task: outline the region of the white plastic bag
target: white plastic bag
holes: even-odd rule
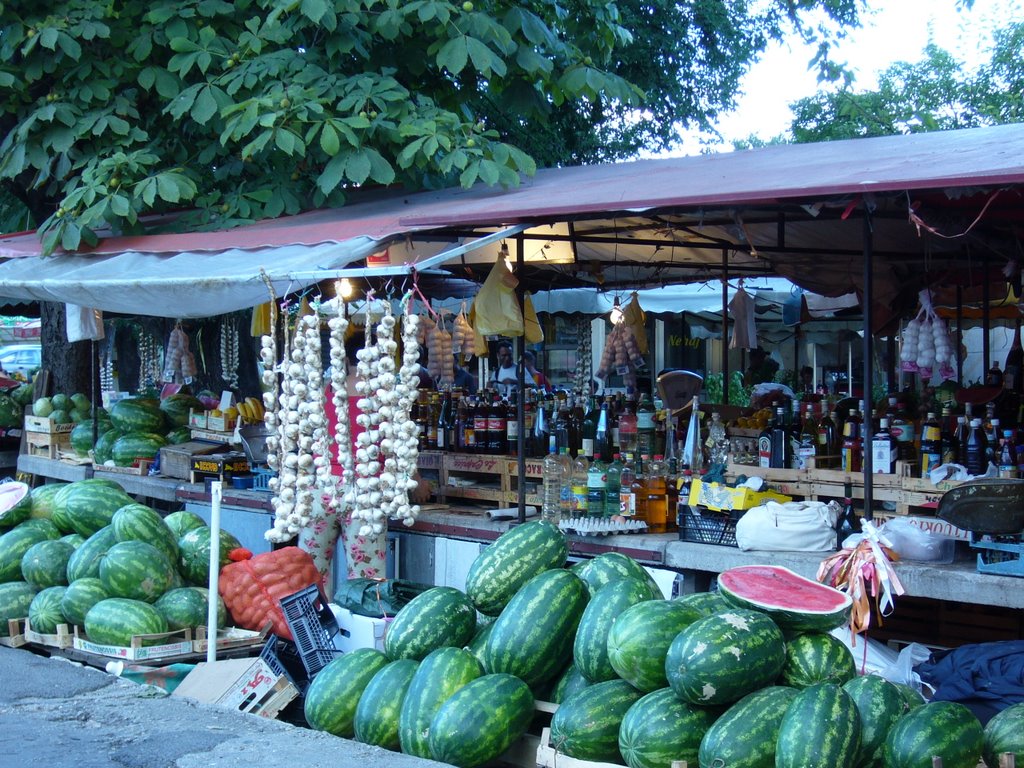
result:
[[[70,304],[66,304],[66,334],[69,342],[76,342],[86,340],[98,340],[104,338],[103,315],[101,310]]]
[[[738,547],[742,550],[781,551],[822,551],[835,549],[835,527],[839,511],[838,505],[833,502],[827,504],[818,501],[784,502],[767,501],[764,505],[750,509],[736,523],[736,536]]]
[[[892,547],[904,560],[925,561],[936,561],[949,559],[951,544],[948,537],[926,531],[919,527],[909,520],[897,517],[888,520],[879,527],[878,532],[892,543]]]

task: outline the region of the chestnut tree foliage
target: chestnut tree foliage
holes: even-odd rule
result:
[[[685,128],[709,129],[715,114],[733,104],[740,76],[771,41],[793,33],[820,45],[815,63],[826,78],[838,73],[828,56],[828,45],[855,23],[863,0],[692,0],[688,2],[577,0],[410,0],[52,0],[44,2],[7,1],[0,8],[0,226],[37,225],[46,248],[74,250],[96,242],[100,229],[138,233],[144,215],[180,211],[170,226],[180,229],[222,228],[247,221],[344,203],[346,191],[363,186],[395,185],[411,189],[477,183],[513,185],[540,166],[611,161],[671,147]]]

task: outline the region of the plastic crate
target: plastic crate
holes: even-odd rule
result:
[[[268,469],[257,467],[252,467],[251,470],[253,479],[252,490],[265,491],[270,492],[269,482],[271,478],[276,477],[276,472]]]
[[[977,533],[972,533],[971,547],[977,551],[977,568],[978,572],[1009,576],[1024,577],[1024,535],[1000,535],[981,538]]]
[[[746,487],[735,487],[717,483],[706,483],[699,479],[694,479],[691,485],[688,501],[691,506],[703,506],[715,511],[736,510],[745,510],[761,505],[770,500],[781,503],[792,501],[792,497],[771,490],[756,492]]]
[[[259,655],[268,666],[274,674],[285,676],[302,694],[308,686],[310,680],[295,644],[276,635],[270,634]]]
[[[709,510],[703,507],[680,504],[678,510],[678,522],[679,538],[684,541],[733,547],[737,547],[736,532],[736,523],[744,513],[744,510],[732,510],[720,512]]]
[[[312,585],[280,600],[280,606],[290,630],[301,661],[310,679],[342,652],[335,644],[334,639],[339,634],[339,626],[319,585]]]

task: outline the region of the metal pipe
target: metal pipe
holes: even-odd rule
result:
[[[963,360],[961,356],[961,352],[963,331],[963,298],[962,285],[957,284],[956,289],[956,356],[957,381],[962,387],[963,383]]]
[[[990,328],[991,324],[990,311],[990,260],[987,251],[983,256],[983,275],[982,298],[983,356],[983,369],[982,378],[985,382],[990,366]]]
[[[873,315],[873,236],[870,212],[865,202],[863,213],[863,236],[864,254],[863,275],[864,279],[863,298],[864,337],[863,342],[863,389],[865,406],[863,417],[864,431],[863,446],[864,520],[872,520],[873,491],[872,480],[873,460],[870,442],[874,433],[873,424],[873,400],[872,393],[873,371],[873,339],[872,335]]]
[[[723,248],[722,253],[722,349],[721,360],[722,364],[723,400],[724,405],[729,403],[729,361],[728,356],[729,348],[728,325],[728,279],[729,275],[728,250]]]
[[[519,358],[517,366],[517,387],[518,391],[517,404],[517,466],[518,480],[517,484],[518,498],[518,518],[520,523],[525,523],[526,492],[525,431],[525,368],[523,356],[526,341],[525,334],[525,308],[524,289],[520,278],[516,288],[516,296],[524,323],[522,343],[519,347]],[[515,236],[516,250],[516,273],[517,277],[521,276],[523,270],[525,245],[521,231]]]

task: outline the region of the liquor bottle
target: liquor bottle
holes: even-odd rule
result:
[[[645,466],[646,488],[646,513],[648,530],[655,533],[662,533],[668,531],[668,508],[667,489],[663,456],[657,455]]]
[[[816,466],[822,468],[834,468],[838,466],[838,457],[839,451],[838,434],[836,421],[837,417],[837,411],[831,411],[818,422],[817,437]]]
[[[729,441],[724,424],[718,412],[711,412],[711,423],[708,428],[707,446],[709,450],[709,461],[712,466],[716,465],[727,466],[729,458]]]
[[[770,468],[789,468],[789,458],[791,451],[788,432],[786,428],[784,408],[780,406],[776,410],[776,419],[771,434],[771,453]]]
[[[510,394],[505,406],[505,448],[504,453],[507,455],[517,455],[519,450],[518,439],[519,430],[518,411],[518,392],[512,391]]]
[[[625,454],[632,454],[636,453],[637,447],[637,440],[638,418],[633,400],[631,398],[626,401],[623,412],[619,415],[618,430],[618,436],[620,453]]]
[[[641,396],[636,412],[637,424],[637,449],[640,454],[654,455],[656,433],[655,422],[655,411],[652,403],[648,395],[644,392]]]
[[[959,464],[966,464],[966,453],[967,439],[969,432],[966,416],[961,415],[957,417],[957,425],[952,437],[956,450]]]
[[[915,425],[907,413],[903,402],[897,401],[897,414],[890,422],[890,430],[899,445],[899,459],[908,462],[912,462],[916,459],[914,447],[915,435]]]
[[[582,424],[581,441],[581,449],[582,453],[588,461],[594,458],[595,454],[595,448],[597,424],[600,416],[600,410],[597,406],[597,399],[592,397],[590,401],[590,406],[585,416]]]
[[[605,495],[605,508],[604,517],[609,518],[619,514],[621,485],[621,476],[623,467],[623,463],[621,459],[621,454],[617,453],[613,455],[613,460],[608,466],[606,470]]]
[[[496,455],[504,454],[507,444],[507,420],[504,402],[496,391],[492,396],[491,405],[488,411],[487,422],[489,453]],[[544,453],[538,453],[542,457]]]
[[[1016,479],[1019,475],[1016,456],[1016,448],[1014,438],[1014,430],[1010,429],[1004,429],[998,460],[999,478]]]
[[[666,409],[665,412],[666,432],[665,437],[665,453],[664,453],[667,469],[671,476],[677,476],[679,471],[679,466],[676,436],[674,425],[674,418],[670,410]]]
[[[572,506],[572,517],[586,517],[588,510],[588,481],[589,461],[581,452],[572,463],[571,476]]]
[[[1016,321],[1013,339],[1003,367],[1003,384],[1005,388],[1020,394],[1024,389],[1024,349],[1021,338],[1021,321],[1019,316]]]
[[[587,479],[587,511],[588,517],[599,518],[603,516],[606,505],[606,464],[597,456],[589,465]]]
[[[570,453],[574,456],[578,455],[581,451],[582,435],[583,423],[585,418],[585,414],[582,402],[582,398],[575,398],[572,403],[569,410],[569,431]]]
[[[871,440],[872,462],[872,469],[873,473],[891,474],[895,472],[895,464],[899,449],[891,433],[888,417],[883,416],[879,421],[879,428]]]
[[[796,452],[796,464],[798,469],[808,469],[815,465],[814,460],[817,452],[818,432],[818,423],[814,416],[812,404],[807,404],[804,416],[802,420],[799,440]]]
[[[572,461],[567,447],[561,447],[558,454],[561,467],[560,502],[560,517],[567,519],[571,517],[573,508],[572,479]]]
[[[439,396],[435,393],[430,395],[427,413],[427,450],[438,450],[438,430],[440,414]]]
[[[660,401],[655,401],[655,430],[654,445],[655,453],[660,453],[666,456],[666,462],[668,458],[667,450],[668,432],[667,423],[670,417],[670,412],[666,409],[660,407]]]
[[[860,472],[862,467],[862,449],[863,445],[860,435],[860,422],[857,411],[851,411],[850,415],[844,425],[844,432],[841,453],[841,470],[848,472]]]
[[[635,478],[632,484],[631,493],[635,509],[634,518],[641,521],[648,523],[648,494],[646,480],[647,467],[649,464],[649,456],[643,456],[636,462],[635,473]]]
[[[636,498],[634,488],[637,478],[636,468],[632,454],[626,454],[623,458],[623,464],[620,476],[619,509],[618,514],[630,519],[636,518]]]
[[[538,400],[531,438],[531,446],[529,455],[538,456],[548,445],[550,433],[549,416],[543,400]]]
[[[602,403],[597,421],[594,442],[595,457],[599,457],[605,465],[612,460],[613,451],[613,416],[611,410],[611,398],[607,397]]]
[[[942,413],[942,419],[940,437],[942,449],[942,456],[941,463],[945,464],[958,463],[959,459],[958,445],[953,436],[955,432],[950,427],[951,420],[955,424],[950,407],[944,406]]]
[[[774,429],[774,417],[770,416],[769,417],[765,427],[758,436],[757,444],[758,466],[766,469],[771,467],[772,453],[772,436]]]
[[[488,419],[488,413],[490,406],[489,394],[486,392],[478,399],[474,414],[473,422],[474,428],[474,451],[478,453],[485,454],[490,451]]]
[[[965,452],[966,460],[965,466],[970,475],[981,475],[987,470],[987,458],[986,454],[987,440],[979,418],[974,418],[970,423]]]
[[[929,473],[943,462],[943,445],[941,424],[934,413],[928,412],[925,421],[922,425],[920,451],[920,474],[921,478],[927,478]]]
[[[853,501],[852,482],[846,482],[844,485],[844,498],[843,507],[837,522],[837,549],[843,549],[843,543],[847,537],[860,531],[860,522],[855,512]]]

